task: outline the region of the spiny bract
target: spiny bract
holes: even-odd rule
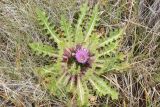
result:
[[[63,31],[63,36],[59,34],[56,34],[55,28],[50,22],[44,11],[37,9],[37,16],[39,23],[43,28],[42,28],[46,33],[46,35],[49,35],[52,40],[57,44],[57,48],[42,44],[43,43],[34,42],[29,44],[30,47],[36,54],[46,56],[53,57],[57,60],[50,65],[47,65],[38,69],[39,73],[38,74],[43,78],[49,79],[49,83],[44,83],[48,90],[57,96],[64,92],[64,91],[71,94],[71,96],[77,96],[76,99],[80,106],[89,104],[88,101],[89,97],[95,92],[96,95],[100,96],[108,94],[113,99],[118,99],[118,93],[100,76],[109,71],[114,70],[118,70],[127,63],[122,59],[124,55],[119,53],[117,50],[119,43],[120,39],[121,39],[125,29],[120,29],[111,31],[108,37],[103,37],[94,32],[93,31],[99,20],[98,4],[95,5],[93,9],[92,14],[86,17],[88,10],[89,12],[89,7],[87,3],[86,3],[81,6],[80,10],[80,14],[76,24],[73,27],[74,23],[67,21],[65,17],[62,17],[60,22],[61,26],[61,31]],[[46,76],[50,75],[50,77]]]

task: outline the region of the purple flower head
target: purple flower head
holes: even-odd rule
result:
[[[85,48],[81,48],[77,50],[75,54],[76,60],[80,63],[84,64],[88,61],[89,57],[89,53],[87,49]]]

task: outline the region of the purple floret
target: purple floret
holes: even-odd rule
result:
[[[81,48],[77,50],[75,55],[76,59],[79,63],[85,64],[88,60],[89,58],[89,54],[88,50],[84,48]]]

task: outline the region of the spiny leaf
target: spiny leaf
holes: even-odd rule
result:
[[[51,39],[52,37],[58,45],[60,42],[60,41],[56,36],[54,29],[53,31],[54,25],[53,27],[49,21],[49,17],[46,16],[45,12],[39,9],[36,10],[37,17],[40,22],[39,22],[41,26],[42,24],[44,28],[42,28],[47,30],[47,32],[46,33],[51,35]]]
[[[61,69],[61,64],[60,63],[56,63],[56,64],[45,65],[44,67],[40,67],[36,68],[36,72],[37,71],[39,75],[45,76],[45,74],[52,74],[52,76],[55,76],[59,74]]]
[[[63,83],[60,83],[64,85],[62,86],[66,86],[68,84],[70,77],[69,75],[66,75],[63,81]]]
[[[78,67],[77,68],[76,63],[73,63],[69,71],[69,73],[72,73],[70,74],[75,75],[80,72],[80,67]]]
[[[85,105],[88,103],[88,89],[85,82],[81,82],[81,80],[79,76],[78,75],[77,82],[77,86],[78,98],[79,102],[80,100],[80,105],[84,106]]]
[[[121,62],[123,63],[119,63],[115,64],[113,68],[111,69],[116,70],[121,72],[121,70],[126,69],[131,67],[131,64],[130,66],[128,62]]]
[[[84,39],[84,36],[82,31],[82,27],[79,27],[80,30],[79,30],[78,34],[75,35],[75,44],[82,43]]]
[[[98,10],[98,4],[96,4],[93,10],[92,15],[90,18],[90,22],[89,20],[86,32],[85,39],[84,41],[87,42],[87,41],[89,38],[89,37],[91,34],[96,24],[96,23],[99,19],[98,15],[99,17]]]
[[[101,97],[101,95],[106,95],[106,94],[110,95],[112,99],[118,99],[118,94],[115,90],[111,88],[112,87],[107,84],[106,83],[104,80],[97,76],[93,75],[89,78],[89,80],[94,88],[97,90],[97,95],[98,93]]]
[[[76,26],[75,37],[75,41],[77,41],[75,42],[80,41],[79,38],[83,38],[82,28],[81,25],[83,21],[83,19],[84,19],[87,12],[89,8],[88,7],[88,3],[87,2],[81,6],[80,10],[80,14],[77,25]],[[81,40],[81,42],[82,42],[82,41]]]
[[[57,84],[57,82],[55,78],[50,78],[48,82],[49,83],[45,83],[45,87],[51,92],[51,94],[58,96],[58,98],[65,97],[64,92],[60,87],[61,86],[57,86],[56,82]]]
[[[109,55],[110,57],[110,53],[112,53],[116,48],[117,50],[118,44],[119,41],[115,41],[117,42],[112,42],[107,46],[103,48],[105,48],[104,52],[98,55],[98,57],[100,57],[105,55]]]
[[[91,51],[95,52],[98,46],[99,42],[99,36],[97,34],[93,33],[90,38],[88,42],[86,43],[86,47],[88,47]]]
[[[94,78],[89,78],[89,80],[92,85],[97,91],[97,92],[101,94],[98,95],[102,96],[100,95],[105,95],[105,93],[106,95],[105,90],[102,89],[93,79]]]
[[[55,78],[50,79],[53,81],[49,81],[49,84],[47,84],[47,88],[51,91],[49,92],[52,92],[54,95],[58,93],[55,92],[58,90],[58,87],[57,87]]]
[[[66,39],[67,45],[68,43],[70,47],[71,46],[73,41],[73,34],[72,29],[71,22],[70,22],[63,16],[61,16],[61,23],[60,21],[61,25],[61,28],[64,32],[65,37],[66,35]]]
[[[115,57],[110,57],[112,58],[108,58],[105,62],[104,65],[106,66],[102,69],[103,71],[103,73],[110,71],[111,71],[116,63],[116,61],[117,61]]]
[[[115,40],[119,39],[119,37],[120,39],[122,34],[123,36],[124,30],[125,29],[118,29],[120,30],[116,29],[115,31],[111,31],[108,38],[107,39],[107,40],[100,44],[99,47],[103,47],[103,46],[107,45]]]
[[[47,56],[51,56],[58,57],[58,55],[54,54],[54,50],[53,47],[49,46],[50,45],[45,45],[41,43],[37,42],[33,42],[35,43],[30,43],[29,46],[35,53],[39,55],[42,54],[44,56],[49,55]]]
[[[66,72],[65,72],[60,76],[59,77],[59,78],[57,82],[57,85],[61,85],[63,82],[65,78],[66,74]]]
[[[71,77],[68,88],[69,93],[70,92],[72,92],[75,87],[74,86],[75,78],[73,77]]]
[[[78,75],[77,84],[77,89],[79,97],[79,99],[82,105],[84,105],[85,101],[84,100],[85,98],[85,94],[84,89],[81,82],[80,77]]]

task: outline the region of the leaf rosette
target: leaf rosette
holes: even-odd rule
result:
[[[89,104],[88,101],[90,95],[93,94],[93,90],[98,96],[109,95],[113,99],[118,99],[118,93],[115,89],[111,88],[111,85],[107,83],[105,79],[101,75],[106,73],[112,70],[120,70],[120,68],[127,64],[123,59],[125,55],[118,52],[119,44],[125,29],[116,29],[110,32],[109,36],[103,37],[99,35],[94,30],[98,23],[100,14],[99,13],[98,4],[95,5],[93,9],[92,14],[87,17],[87,12],[89,11],[89,7],[87,3],[86,3],[81,6],[80,11],[79,17],[76,24],[73,26],[74,23],[69,22],[63,15],[60,23],[62,32],[63,30],[63,36],[58,36],[61,35],[56,33],[55,28],[51,23],[45,12],[39,9],[36,11],[39,24],[42,26],[42,30],[46,31],[46,35],[49,35],[52,40],[57,44],[57,48],[46,45],[41,43],[34,42],[29,44],[30,48],[36,53],[43,56],[55,57],[56,61],[53,63],[37,70],[40,72],[38,74],[42,76],[40,77],[47,78],[48,73],[49,75],[50,73],[49,82],[44,85],[55,95],[59,95],[63,89],[64,90],[77,96],[76,98],[80,106]],[[86,22],[85,18],[88,18]]]

